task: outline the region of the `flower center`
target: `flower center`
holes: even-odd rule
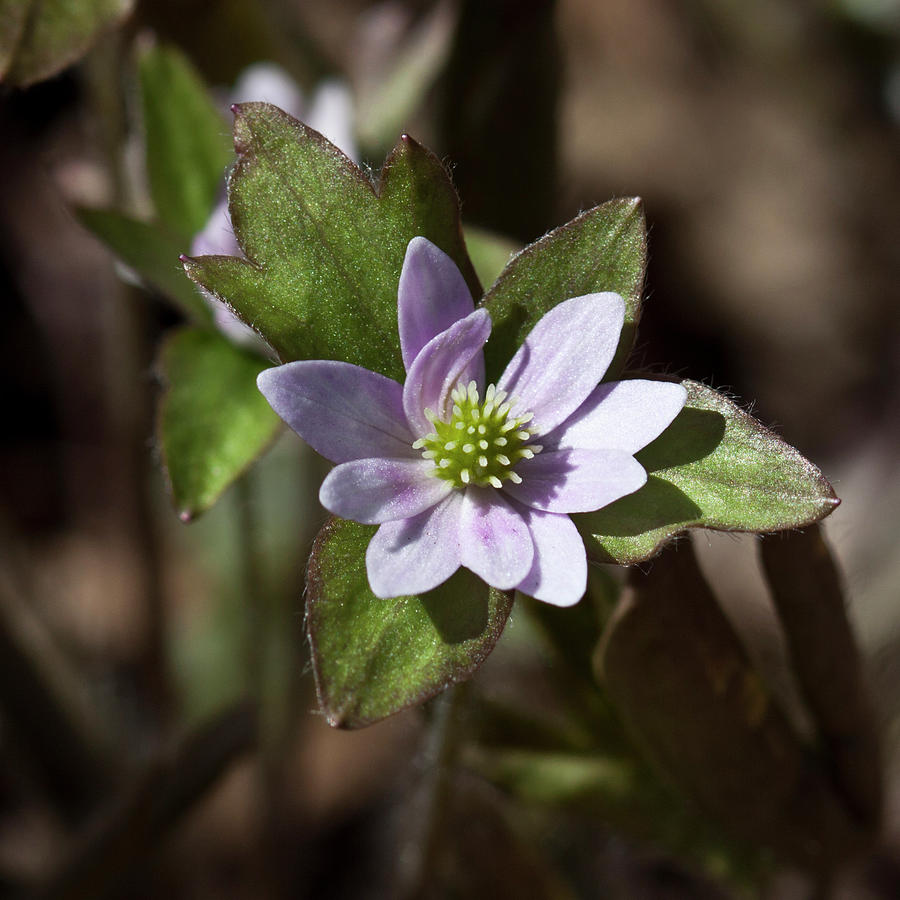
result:
[[[451,394],[454,405],[450,422],[441,421],[429,408],[424,413],[435,430],[412,444],[413,448],[422,450],[422,457],[433,461],[435,475],[451,482],[457,489],[472,485],[500,487],[505,479],[521,484],[522,479],[513,469],[520,460],[533,458],[543,447],[529,443],[533,433],[525,426],[532,418],[532,414],[509,418],[511,406],[506,400],[506,393],[492,384],[488,386],[482,402],[475,382],[471,381],[467,386],[458,385]]]

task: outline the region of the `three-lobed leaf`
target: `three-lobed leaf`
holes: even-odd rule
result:
[[[423,235],[447,252],[461,269],[475,297],[481,288],[467,255],[459,221],[459,200],[439,159],[405,135],[385,162],[377,186],[347,157],[316,132],[269,104],[248,103],[235,106],[234,137],[238,160],[229,180],[229,208],[236,236],[247,259],[211,256],[185,260],[187,275],[231,307],[266,339],[284,361],[312,358],[346,360],[402,381],[403,373],[397,330],[397,286],[407,244],[414,236]]]
[[[378,599],[369,588],[365,566],[365,550],[376,528],[331,518],[317,537],[310,559],[307,577],[307,626],[320,705],[332,726],[351,728],[364,726],[427,699],[473,674],[493,648],[501,634],[512,605],[512,595],[490,588],[464,568],[441,586],[421,596]]]
[[[684,381],[689,396],[685,408],[662,435],[636,455],[649,474],[645,487],[595,512],[574,517],[592,553],[599,561],[632,564],[650,558],[668,538],[691,527],[754,532],[775,531],[804,526],[827,516],[839,503],[830,484],[812,463],[724,396],[696,382]]]
[[[268,364],[258,356],[237,348],[215,332],[187,327],[178,331],[167,340],[160,353],[161,371],[166,387],[159,411],[158,434],[174,503],[182,520],[189,521],[210,507],[222,493],[256,458],[278,433],[282,423],[256,388],[256,375]]]
[[[646,266],[646,226],[641,202],[637,197],[611,200],[588,211],[568,223],[552,231],[514,256],[484,297],[484,305],[493,320],[492,337],[485,350],[488,378],[497,376],[541,317],[556,305],[570,298],[596,292],[616,292],[622,296],[626,305],[625,322],[615,359],[609,369],[607,379],[620,371],[633,344],[640,313]]]

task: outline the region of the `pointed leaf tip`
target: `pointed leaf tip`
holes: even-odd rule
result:
[[[474,296],[481,291],[463,242],[459,220],[459,200],[441,160],[409,138],[400,142],[389,156],[376,183],[335,146],[276,107],[261,103],[236,104],[234,134],[238,159],[229,179],[229,205],[233,229],[246,260],[235,257],[200,257],[187,265],[188,276],[227,304],[261,333],[283,362],[301,359],[340,359],[400,380],[404,374],[397,332],[397,290],[403,259],[410,239],[423,235],[447,253],[461,270]]]

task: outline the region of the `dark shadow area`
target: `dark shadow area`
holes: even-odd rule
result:
[[[587,531],[593,534],[622,537],[636,535],[671,524],[691,522],[701,517],[703,511],[675,485],[651,474],[646,484],[638,491],[622,498],[606,507],[591,513],[573,516],[581,531]]]
[[[687,464],[701,459],[711,454],[718,446],[724,436],[726,425],[725,418],[719,413],[713,411],[685,408],[659,438],[638,452],[636,458],[648,472]]]
[[[469,571],[461,568],[449,579],[438,587],[420,597],[420,601],[443,641],[449,645],[480,638],[488,627],[489,611],[489,598],[488,589],[484,583]]]

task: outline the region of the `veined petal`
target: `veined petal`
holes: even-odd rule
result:
[[[335,467],[321,484],[319,500],[326,509],[338,516],[366,524],[375,524],[413,517],[437,504],[454,489],[447,481],[434,477],[432,464],[425,460],[378,458],[352,460]]]
[[[469,487],[464,492],[460,521],[460,562],[491,585],[502,590],[508,590],[520,583],[530,570],[534,553],[532,538],[522,515],[493,488]]]
[[[404,365],[408,371],[423,347],[437,335],[473,312],[474,304],[467,285],[456,265],[450,257],[426,238],[419,236],[412,239],[408,244],[399,282],[398,295],[398,319],[401,348]]]
[[[532,426],[541,434],[547,433],[566,419],[581,405],[603,376],[615,353],[624,320],[625,305],[621,297],[614,293],[596,293],[566,300],[547,312],[534,327],[505,370],[496,386],[512,397],[514,414],[534,413]]]
[[[423,593],[436,587],[452,575],[460,565],[459,530],[462,496],[460,492],[453,492],[437,505],[414,517],[382,524],[370,542],[365,555],[369,583],[374,595],[384,598]]]
[[[410,447],[414,440],[403,412],[402,387],[395,381],[355,365],[337,361],[298,361],[262,371],[257,380],[258,387],[278,415],[321,455],[336,463],[376,457],[403,457],[418,458],[419,454]]]
[[[410,366],[406,382],[403,387],[403,407],[410,426],[418,438],[432,432],[432,426],[423,412],[427,407],[442,420],[449,420],[452,407],[450,392],[459,384],[474,379],[480,390],[483,386],[483,356],[482,349],[490,334],[491,320],[486,311],[478,309],[436,336],[423,347]]]
[[[685,405],[687,392],[680,384],[637,379],[599,384],[579,408],[551,433],[542,437],[545,448],[616,449],[632,454],[650,443],[668,427]]]
[[[504,483],[503,490],[529,507],[556,513],[591,512],[639,489],[647,480],[646,470],[631,455],[619,450],[597,450],[544,451],[530,460],[524,460],[517,464],[516,471],[522,478],[521,484]]]
[[[585,592],[587,583],[587,561],[583,541],[576,527],[568,515],[545,512],[533,508],[519,507],[525,518],[534,544],[534,557],[531,569],[517,589],[539,600],[558,606],[571,606],[578,602]]]

